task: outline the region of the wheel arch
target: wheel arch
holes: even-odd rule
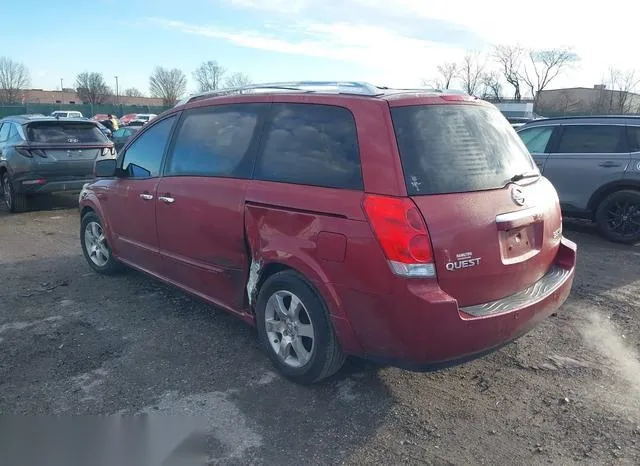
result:
[[[600,203],[608,196],[615,192],[628,189],[640,191],[640,180],[628,179],[621,179],[602,186],[595,191],[588,202],[588,209],[591,213],[591,217],[595,219],[595,214]]]

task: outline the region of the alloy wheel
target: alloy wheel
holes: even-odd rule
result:
[[[86,224],[84,233],[85,245],[86,251],[89,257],[94,264],[99,267],[104,267],[110,259],[110,252],[106,243],[106,239],[102,227],[98,222],[93,221]]]
[[[302,367],[310,361],[315,349],[314,340],[314,329],[308,311],[298,296],[288,291],[281,290],[273,293],[267,302],[264,316],[266,333],[271,347],[279,359],[285,364],[294,368]]]

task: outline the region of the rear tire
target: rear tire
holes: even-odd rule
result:
[[[89,212],[82,217],[80,233],[81,244],[84,257],[93,270],[100,274],[107,275],[115,274],[121,270],[121,264],[113,257],[100,219],[97,214],[93,212]]]
[[[8,209],[12,213],[19,213],[28,210],[28,198],[23,194],[16,194],[9,176],[8,172],[4,172],[1,179],[2,187],[3,197]]]
[[[256,321],[258,334],[262,345],[272,361],[280,372],[292,381],[303,384],[312,384],[332,375],[343,366],[345,358],[334,331],[326,308],[321,298],[305,280],[293,271],[283,271],[273,275],[266,280],[259,292],[256,308]]]
[[[640,191],[632,190],[622,190],[612,193],[599,203],[595,216],[595,220],[601,234],[610,241],[625,244],[634,244],[640,241]]]

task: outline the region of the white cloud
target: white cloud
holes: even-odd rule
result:
[[[435,33],[439,26],[453,34],[457,30],[468,38],[478,37],[478,48],[491,44],[518,44],[534,49],[567,47],[572,49],[582,60],[553,82],[552,86],[591,86],[600,80],[610,66],[626,69],[640,67],[640,60],[630,49],[636,41],[637,19],[640,15],[640,3],[629,0],[609,0],[605,6],[590,7],[581,0],[537,0],[532,4],[524,4],[508,0],[485,0],[481,5],[475,0],[458,0],[453,4],[421,0],[347,0],[223,0],[228,4],[242,9],[257,11],[264,20],[263,28],[249,30],[224,28],[160,19],[152,20],[157,24],[184,32],[225,40],[239,46],[291,54],[334,59],[354,63],[367,68],[372,79],[378,79],[381,84],[410,86],[418,84],[421,78],[435,77],[437,65],[447,61],[459,61],[465,53],[458,45],[461,37],[452,37],[447,45],[443,32]],[[423,39],[438,35],[438,42]],[[421,39],[409,31],[421,31]]]
[[[315,22],[290,24],[285,30],[299,38],[287,40],[260,31],[231,31],[218,28],[156,18],[150,18],[155,24],[182,32],[225,40],[240,46],[283,53],[326,58],[352,63],[369,68],[373,79],[385,79],[379,84],[410,86],[418,85],[420,78],[433,73],[438,63],[459,59],[464,55],[464,50],[428,41],[405,36],[379,26],[343,23],[323,23]]]
[[[259,10],[272,11],[283,13],[298,13],[308,4],[307,0],[225,0],[229,3],[234,6],[250,8]]]

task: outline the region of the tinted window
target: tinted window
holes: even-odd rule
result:
[[[629,146],[630,152],[640,152],[640,126],[630,126],[627,127]]]
[[[332,106],[305,104],[276,104],[274,108],[274,116],[266,135],[264,150],[257,168],[256,177],[263,180],[338,188],[359,189],[363,187],[355,124],[352,114],[345,108]]]
[[[19,142],[21,139],[20,135],[18,131],[18,125],[14,123],[8,123],[10,130],[9,128],[8,140],[12,143]]]
[[[257,104],[248,104],[201,109],[187,112],[177,133],[176,141],[166,171],[170,175],[192,175],[237,177],[250,178],[253,167],[253,158],[247,154],[258,121],[258,113],[263,105]]]
[[[35,122],[28,124],[26,134],[29,141],[37,143],[67,144],[68,143],[106,143],[108,140],[96,125],[92,123],[61,121],[47,121],[45,122]]]
[[[557,149],[553,152],[562,153],[609,153],[626,152],[626,144],[623,143],[624,127],[620,126],[590,125],[564,125]]]
[[[533,127],[535,128],[526,129],[518,133],[530,153],[535,154],[535,153],[540,154],[546,152],[546,148],[554,129],[553,127]]]
[[[151,127],[137,139],[133,143],[127,150],[124,155],[123,168],[128,177],[135,178],[155,177],[159,175],[161,165],[166,145],[167,144],[175,116],[171,116],[159,122]]]
[[[503,115],[495,108],[476,105],[456,105],[450,104],[401,107],[393,108],[391,112],[407,188],[410,195],[463,192],[500,188],[514,175],[537,170],[525,146]]]
[[[10,128],[10,124],[8,123],[3,123],[0,127],[0,142],[5,142],[8,138]]]

